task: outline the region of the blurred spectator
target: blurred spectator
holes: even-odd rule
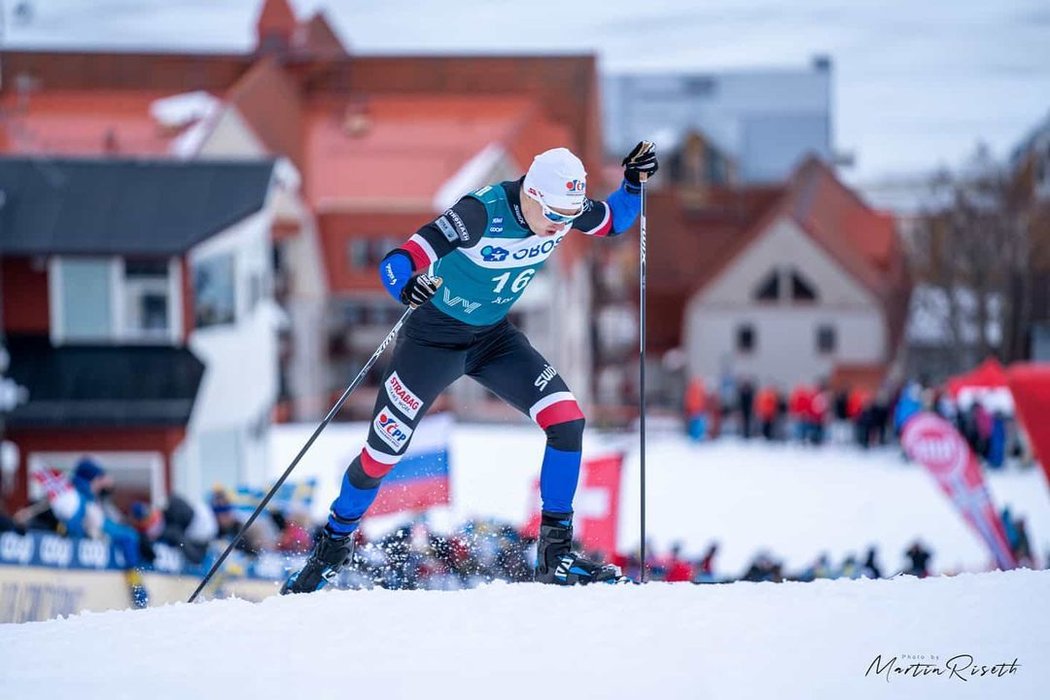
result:
[[[1027,530],[1026,523],[1024,518],[1018,518],[1015,522],[1015,528],[1017,533],[1015,542],[1013,545],[1013,552],[1017,561],[1021,567],[1033,569],[1037,568],[1034,559]]]
[[[880,446],[886,444],[886,430],[889,417],[890,396],[887,390],[881,389],[876,395],[870,406],[870,411],[868,423],[868,432],[866,444],[870,446]]]
[[[904,573],[923,578],[929,576],[929,564],[932,558],[932,552],[925,548],[920,541],[916,540],[905,553],[905,555],[909,561],[909,565],[904,571]]]
[[[802,419],[804,426],[804,441],[816,445],[823,444],[825,437],[825,425],[829,409],[829,404],[826,390],[823,388],[805,387],[806,394],[802,406]]]
[[[743,379],[738,385],[737,394],[737,406],[740,413],[741,425],[741,434],[745,439],[749,439],[752,434],[752,430],[754,403],[754,387],[751,381],[747,379]]]
[[[986,458],[992,430],[992,417],[980,401],[975,401],[960,417],[960,430],[974,452],[982,460]]]
[[[998,469],[1002,467],[1005,459],[1007,434],[1005,415],[1000,411],[996,410],[992,415],[990,432],[986,457],[988,465],[994,469]]]
[[[865,561],[863,565],[863,572],[867,577],[877,579],[882,578],[882,570],[877,561],[877,550],[875,546],[869,547]]]
[[[850,442],[850,423],[851,419],[849,411],[850,397],[850,391],[844,387],[834,392],[831,404],[832,427],[831,432],[831,439],[833,443],[842,444]]]
[[[1007,506],[1002,509],[1000,516],[1007,542],[1020,567],[1035,568],[1035,563],[1033,559],[1025,518],[1013,518],[1010,508]]]
[[[806,417],[810,411],[811,394],[809,388],[804,384],[799,384],[793,388],[788,398],[787,409],[793,428],[792,433],[794,438],[800,442],[804,442],[807,436]]]
[[[779,400],[776,390],[768,384],[758,392],[755,402],[755,412],[758,419],[762,436],[767,440],[773,440],[776,435],[776,425]]]
[[[828,553],[821,553],[815,561],[803,571],[799,578],[803,581],[812,581],[818,579],[825,579],[834,577],[830,566]]]
[[[842,578],[853,579],[862,578],[863,572],[856,559],[855,555],[849,554],[845,559],[839,571],[838,576]]]
[[[774,560],[771,556],[764,552],[760,552],[753,560],[742,578],[743,581],[760,582],[781,582],[783,579],[782,568],[782,564]]]
[[[313,547],[313,540],[308,527],[308,518],[303,514],[295,514],[285,520],[277,547],[278,551],[295,554],[308,554]]]
[[[89,458],[83,458],[77,464],[73,473],[72,484],[79,497],[79,505],[71,516],[62,520],[69,536],[100,539],[103,535],[107,536],[122,556],[125,568],[125,574],[135,607],[147,607],[148,595],[139,572],[140,562],[140,543],[138,533],[132,528],[118,521],[117,511],[106,502],[113,492],[114,482],[101,466]]]
[[[688,384],[684,400],[684,407],[686,418],[688,435],[694,441],[700,441],[706,438],[708,427],[708,414],[709,410],[707,393],[702,379],[695,376]]]
[[[666,567],[666,575],[665,580],[668,582],[691,582],[693,578],[693,568],[686,560],[681,557],[681,543],[676,543],[672,548]]]
[[[2,503],[0,503],[0,533],[13,531],[23,535],[26,531],[25,527],[21,525],[14,519],[8,515],[6,510]]]
[[[265,513],[258,517],[237,544],[236,549],[253,556],[265,551],[275,551],[278,538],[278,531],[272,519]],[[212,491],[210,505],[217,522],[219,537],[234,539],[241,530],[243,523],[230,495],[223,487],[217,487]]]
[[[702,556],[697,566],[695,577],[695,581],[701,583],[711,582],[715,580],[714,561],[718,551],[719,546],[717,542],[712,542]]]
[[[196,564],[203,562],[209,543],[218,535],[218,525],[212,511],[202,503],[192,505],[186,499],[174,494],[170,497],[167,507],[162,511],[144,502],[137,502],[132,506],[131,523],[144,539],[150,543],[159,542],[180,549],[189,562]]]
[[[899,437],[907,420],[923,409],[922,402],[922,388],[918,383],[913,381],[908,384],[901,393],[894,410],[893,422],[895,435]]]

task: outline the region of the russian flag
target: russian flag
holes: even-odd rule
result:
[[[451,429],[452,417],[446,413],[424,418],[415,430],[411,443],[404,457],[383,480],[377,498],[368,511],[370,516],[409,511],[420,511],[438,505],[448,505],[450,501],[450,469],[448,439]]]

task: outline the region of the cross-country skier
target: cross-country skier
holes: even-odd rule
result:
[[[581,161],[569,149],[557,148],[538,154],[522,179],[489,185],[460,199],[451,209],[423,227],[379,263],[382,284],[395,299],[416,309],[403,326],[375,406],[366,445],[348,467],[327,522],[305,566],[286,580],[281,593],[313,592],[323,587],[352,557],[354,531],[378,493],[382,479],[400,460],[417,425],[439,393],[465,373],[535,421],[548,436],[540,474],[542,513],[535,579],[550,584],[581,584],[619,579],[618,568],[587,560],[572,551],[572,506],[580,469],[584,415],[563,379],[505,315],[571,228],[593,236],[618,236],[634,224],[640,209],[640,179],[654,175],[659,168],[653,143],[642,141],[623,160],[624,180],[605,202],[586,197],[586,173]]]

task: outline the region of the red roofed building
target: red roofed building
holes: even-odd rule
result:
[[[31,154],[107,154],[236,159],[284,156],[283,168],[300,187],[277,204],[274,231],[275,282],[292,322],[283,388],[301,418],[319,415],[397,318],[399,306],[385,296],[373,267],[380,256],[465,193],[491,181],[521,176],[537,152],[556,146],[569,146],[585,160],[596,196],[603,195],[598,83],[595,56],[358,56],[350,53],[322,12],[300,21],[289,0],[263,0],[257,22],[257,46],[251,53],[237,55],[22,51],[4,52],[0,80],[0,152]],[[537,346],[548,355],[582,399],[590,393],[590,283],[582,257],[584,241],[570,240],[514,311]],[[551,298],[572,298],[571,311],[552,318]],[[357,395],[350,408],[370,409],[372,398],[366,390]]]
[[[727,375],[790,386],[829,378],[838,366],[887,367],[895,360],[902,334],[910,288],[904,253],[891,217],[868,207],[819,159],[804,160],[784,185],[740,188],[714,187],[666,188],[652,193],[648,211],[649,348],[656,369],[670,350],[682,350],[685,374],[714,380]]]

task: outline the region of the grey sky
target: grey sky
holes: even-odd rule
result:
[[[814,53],[830,53],[835,63],[835,139],[838,149],[856,154],[858,164],[845,174],[853,181],[959,163],[981,138],[1002,156],[1050,111],[1050,4],[1045,0],[797,0],[791,3],[768,0],[508,0],[423,2],[419,0],[291,0],[301,16],[323,6],[353,50],[361,53],[508,52],[597,52],[603,68],[612,71],[680,70],[703,71],[742,67],[807,66]],[[0,0],[6,9],[4,45],[31,48],[113,47],[176,50],[245,51],[252,46],[254,21],[262,0],[33,0],[33,20],[23,26],[10,17],[19,0]]]

